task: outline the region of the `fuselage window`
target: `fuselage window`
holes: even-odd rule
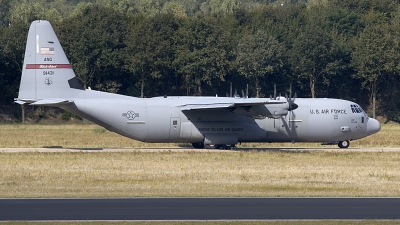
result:
[[[362,123],[364,123],[364,117],[362,117]]]

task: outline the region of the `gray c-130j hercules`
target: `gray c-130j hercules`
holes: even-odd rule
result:
[[[15,101],[20,104],[28,103],[33,105],[56,106],[87,119],[109,130],[130,138],[145,142],[166,142],[191,143],[196,148],[204,148],[207,144],[216,147],[232,147],[241,142],[317,142],[328,144],[337,144],[342,148],[348,148],[351,140],[360,139],[380,131],[380,124],[377,120],[368,117],[358,104],[346,100],[321,98],[319,99],[282,97],[274,98],[199,97],[186,97],[182,96],[170,97],[139,98],[92,90],[83,88],[73,70],[50,23],[44,20],[33,21],[29,30],[19,93]]]

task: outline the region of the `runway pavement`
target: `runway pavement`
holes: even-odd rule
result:
[[[126,199],[0,199],[0,221],[19,220],[44,221],[49,220],[175,220],[326,220],[351,220],[374,219],[396,220],[400,219],[400,198],[394,198],[132,198]]]

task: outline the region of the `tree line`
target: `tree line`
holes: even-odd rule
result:
[[[166,95],[227,96],[231,82],[240,96],[249,84],[249,97],[268,97],[273,94],[274,84],[283,95],[292,87],[299,97],[323,97],[347,99],[357,102],[369,110],[370,116],[383,115],[400,122],[399,76],[400,70],[400,2],[391,0],[331,0],[297,1],[293,0],[271,1],[205,0],[107,0],[87,1],[45,0],[33,2],[25,0],[0,0],[3,7],[0,12],[0,101],[2,105],[11,104],[18,92],[27,35],[30,23],[37,19],[45,19],[51,22],[76,74],[84,87],[139,97],[150,97]]]

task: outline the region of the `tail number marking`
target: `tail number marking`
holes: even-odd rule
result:
[[[54,71],[43,71],[43,75],[54,75]]]

